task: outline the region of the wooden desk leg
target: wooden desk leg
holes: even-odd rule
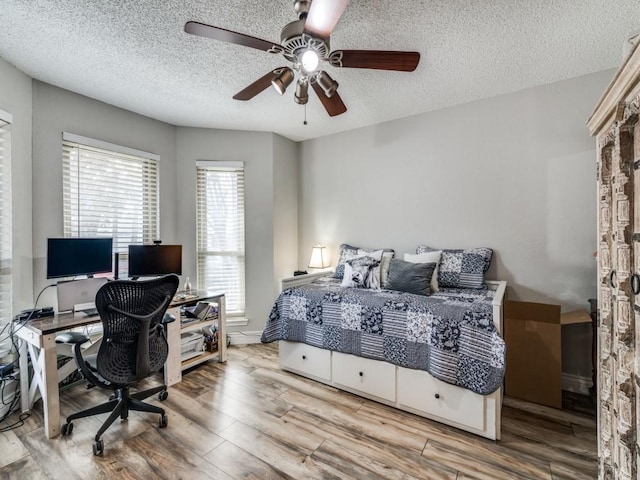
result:
[[[219,355],[219,362],[227,362],[227,346],[226,323],[226,299],[223,294],[218,300],[219,320],[219,337],[218,341]]]
[[[164,380],[166,385],[170,386],[180,382],[182,378],[181,357],[180,313],[180,308],[173,308],[168,311],[177,319],[175,321],[167,325],[167,340],[169,349],[166,363],[164,369]]]
[[[18,334],[22,340],[20,347],[21,399],[22,412],[29,411],[40,394],[43,402],[44,428],[48,438],[52,438],[58,436],[60,432],[60,419],[57,362],[57,350],[55,342],[55,334],[41,336],[25,328],[20,330]],[[33,371],[33,377],[30,381],[28,362],[30,357]]]
[[[28,356],[27,339],[22,338],[20,343],[19,352],[20,383],[20,391],[24,393],[21,396],[21,409],[23,413],[29,411],[31,407],[29,400],[29,379]]]
[[[43,403],[45,430],[50,438],[57,437],[60,433],[60,412],[58,382],[57,359],[57,351],[55,341],[56,334],[50,334],[42,337],[43,344],[38,361],[42,360],[41,365],[42,384],[40,386]]]
[[[39,390],[42,400],[42,408],[44,415],[44,429],[48,438],[57,437],[60,433],[60,396],[58,390],[58,353],[56,347],[56,334],[50,334],[41,336],[41,348],[31,343],[27,345],[33,371],[33,377],[28,389],[21,391],[20,394],[26,397],[28,406],[34,405]]]

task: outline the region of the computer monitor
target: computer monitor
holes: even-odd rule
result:
[[[91,276],[95,274],[112,272],[112,250],[113,238],[92,237],[88,238],[49,238],[47,242],[47,279],[84,275]]]
[[[128,250],[128,275],[131,277],[149,277],[163,275],[173,273],[178,275],[182,274],[182,245],[129,245]]]

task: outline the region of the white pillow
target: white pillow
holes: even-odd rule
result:
[[[433,273],[431,280],[430,286],[433,293],[439,291],[438,281],[438,277],[439,263],[442,251],[434,251],[430,252],[416,254],[404,253],[404,260],[408,262],[415,263],[436,263],[436,267]]]

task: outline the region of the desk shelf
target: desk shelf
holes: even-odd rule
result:
[[[187,369],[205,362],[217,358],[219,355],[219,351],[213,352],[208,352],[204,351],[196,355],[181,362],[181,367],[183,371]]]
[[[198,330],[204,327],[210,326],[218,322],[218,318],[213,319],[209,319],[202,321],[195,321],[184,324],[181,324],[180,333],[186,333]]]
[[[201,351],[197,351],[188,353],[186,358],[181,355],[181,368],[183,371],[187,369],[218,357],[219,355],[219,351],[211,352],[205,350]],[[181,325],[180,333],[182,334],[201,330],[212,325],[219,323],[219,318],[212,318],[210,319],[190,322],[184,325]]]
[[[218,351],[212,352],[204,351],[190,353],[186,360],[181,358],[180,349],[175,349],[169,356],[165,370],[165,381],[168,385],[172,385],[180,381],[182,377],[182,371],[210,360],[216,359],[220,362],[226,362],[226,317],[225,296],[221,293],[213,293],[203,292],[195,296],[178,300],[171,304],[170,311],[176,319],[180,319],[180,306],[191,306],[201,302],[213,303],[218,305],[218,317],[200,321],[195,321],[183,324],[177,320],[168,325],[168,335],[170,343],[180,346],[181,340],[181,334],[198,331],[214,324],[218,324]]]

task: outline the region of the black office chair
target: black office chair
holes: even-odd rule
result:
[[[90,339],[87,335],[76,332],[69,332],[57,335],[56,343],[73,344],[76,364],[86,380],[91,384],[114,392],[108,402],[68,416],[61,432],[64,436],[73,432],[72,420],[103,413],[112,412],[97,433],[93,447],[93,455],[102,455],[104,450],[103,442],[100,437],[117,418],[127,419],[129,410],[157,413],[161,415],[159,423],[160,428],[167,427],[168,421],[164,409],[141,401],[157,393],[161,401],[168,397],[166,384],[136,393],[129,393],[130,386],[160,370],[166,361],[168,353],[165,325],[176,319],[165,313],[178,288],[179,280],[176,275],[167,275],[153,280],[141,281],[115,280],[103,285],[96,294],[96,307],[103,323],[103,338],[97,354],[83,357],[81,345]]]

